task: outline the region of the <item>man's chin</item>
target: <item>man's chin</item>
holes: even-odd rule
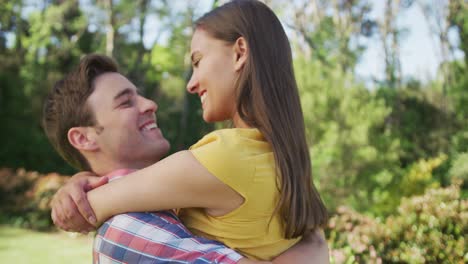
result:
[[[165,157],[168,153],[170,149],[170,143],[166,140],[163,142],[158,142],[160,143],[155,146],[154,145],[154,150],[151,156],[152,156],[152,161],[153,159],[155,163]]]

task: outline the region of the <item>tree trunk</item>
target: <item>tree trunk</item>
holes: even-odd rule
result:
[[[450,72],[447,67],[450,60],[450,52],[452,49],[448,37],[448,33],[450,24],[449,17],[449,3],[445,1],[431,1],[430,3],[418,1],[419,5],[430,28],[431,33],[434,35],[439,42],[440,60],[440,70],[442,74],[442,82],[443,94],[447,96],[447,86],[449,82],[450,78]]]
[[[105,52],[107,56],[113,57],[114,52],[115,32],[115,19],[113,9],[113,0],[104,0],[104,6],[107,14],[106,27],[106,45]]]
[[[397,18],[399,12],[400,0],[393,1],[391,0],[387,0],[385,6],[384,20],[380,24],[380,34],[385,56],[385,80],[391,88],[399,88],[401,85],[401,78],[402,78],[398,37],[399,34],[396,22]]]
[[[183,107],[181,115],[180,124],[180,128],[176,143],[176,151],[184,149],[184,144],[188,127],[189,117],[192,112],[190,101],[189,93],[185,91],[184,96],[184,100]],[[190,28],[194,28],[192,26],[194,15],[193,9],[189,8],[187,12],[187,23]],[[190,80],[193,71],[191,66],[185,73],[185,85],[187,85]],[[217,5],[217,0],[213,1],[213,6]]]
[[[141,0],[138,7],[139,9],[139,41],[138,45],[137,56],[133,69],[135,69],[134,79],[133,81],[140,87],[142,94],[145,94],[146,90],[145,86],[143,85],[144,81],[145,72],[147,69],[143,61],[144,54],[147,52],[144,46],[144,26],[146,22],[147,9],[149,2],[148,0]]]

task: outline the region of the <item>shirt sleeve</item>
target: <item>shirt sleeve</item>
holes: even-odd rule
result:
[[[94,241],[93,252],[93,263],[204,263],[218,263],[233,264],[238,262],[243,256],[220,242],[200,237],[194,236],[180,221],[172,212],[163,211],[165,212],[145,213],[132,213],[117,215],[107,221],[99,228]]]
[[[235,136],[231,133],[220,131],[216,131],[207,135],[189,149],[191,152],[198,161],[213,175],[246,198],[247,194],[247,189],[250,185],[253,179],[254,167],[246,158],[248,157],[243,151],[243,146]]]

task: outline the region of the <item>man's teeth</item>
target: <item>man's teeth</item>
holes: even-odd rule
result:
[[[157,128],[158,127],[156,123],[151,123],[147,125],[146,125],[141,129],[144,131],[145,131]]]
[[[205,102],[206,95],[206,91],[204,94],[200,96],[201,103],[203,104],[204,100]]]

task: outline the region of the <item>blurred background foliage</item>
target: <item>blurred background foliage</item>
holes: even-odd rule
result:
[[[464,0],[384,0],[384,16],[376,18],[370,15],[376,1],[356,0],[300,0],[289,2],[270,0],[265,2],[275,10],[286,28],[293,48],[295,70],[301,97],[311,154],[314,180],[332,216],[327,232],[333,259],[337,263],[399,262],[414,263],[461,263],[468,260],[466,240],[468,214],[467,210],[468,184],[468,3]],[[171,152],[186,148],[210,131],[227,124],[207,124],[202,121],[199,99],[185,92],[185,85],[191,73],[188,54],[193,21],[203,13],[225,1],[110,0],[0,0],[0,124],[0,218],[2,222],[35,229],[51,230],[49,201],[53,193],[68,178],[75,171],[62,161],[49,144],[39,124],[43,99],[53,84],[78,63],[81,56],[94,52],[110,55],[117,60],[123,73],[140,88],[144,95],[158,101],[158,124],[172,144]],[[401,47],[409,31],[396,22],[408,8],[419,8],[423,14],[435,43],[433,56],[439,53],[440,59],[436,76],[427,80],[405,74],[401,66]],[[367,48],[362,39],[373,39],[383,50],[381,61],[385,71],[382,77],[363,82],[354,71]],[[449,39],[449,32],[455,32],[457,41]]]

